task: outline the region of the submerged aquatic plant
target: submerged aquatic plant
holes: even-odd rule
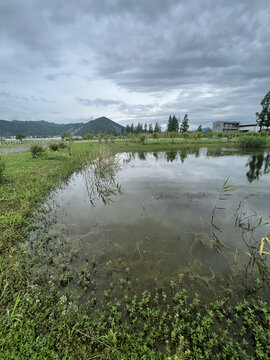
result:
[[[96,199],[101,199],[104,204],[107,204],[111,202],[114,195],[121,192],[121,186],[118,181],[117,176],[120,169],[120,162],[119,158],[111,153],[107,147],[101,146],[97,155],[96,159],[89,164],[83,171],[85,182],[86,187],[90,202],[94,207]]]
[[[212,211],[210,223],[210,226],[212,234],[213,244],[213,248],[216,252],[220,252],[222,245],[216,233],[217,231],[221,233],[222,232],[220,228],[214,223],[215,214],[217,210],[224,210],[225,208],[219,205],[221,201],[229,200],[227,199],[232,195],[231,192],[234,191],[233,184],[229,184],[229,178],[227,178],[223,184],[218,197],[215,205]]]
[[[266,243],[270,244],[270,239],[267,237],[265,237],[261,239],[261,243],[259,253],[261,254],[259,255],[265,254],[270,255],[270,251],[269,249],[265,250],[265,243]]]
[[[246,202],[251,196],[255,196],[255,194],[248,194],[240,202],[235,214],[235,225],[241,229],[242,240],[246,246],[245,254],[248,255],[248,260],[245,271],[246,273],[245,279],[246,283],[246,290],[248,293],[252,292],[256,292],[266,284],[270,287],[270,270],[269,265],[262,253],[269,254],[267,250],[264,249],[265,241],[268,243],[269,237],[262,238],[260,243],[257,237],[255,231],[264,226],[269,225],[269,222],[265,221],[263,215],[259,216],[256,211],[247,206]],[[259,275],[259,282],[254,286],[252,279],[256,276]]]

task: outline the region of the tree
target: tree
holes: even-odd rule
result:
[[[178,120],[175,116],[174,114],[172,118],[170,114],[168,123],[167,127],[167,131],[170,132],[178,132],[179,128],[179,124]]]
[[[264,116],[264,127],[265,125],[267,129],[267,131],[270,126],[270,90],[265,96],[263,100],[261,102],[262,110],[261,114],[262,112]]]
[[[189,128],[189,121],[188,116],[186,113],[185,115],[182,122],[181,123],[180,128],[180,132],[183,133],[187,132]]]
[[[69,132],[65,132],[61,134],[62,141],[63,140],[67,139],[65,138],[70,138],[71,137],[71,133]]]
[[[128,124],[126,127],[126,132],[127,134],[131,132],[130,127]]]
[[[21,141],[22,143],[22,141],[26,136],[24,134],[18,133],[16,135],[16,139]]]
[[[256,120],[257,124],[259,127],[259,131],[261,131],[263,126],[264,126],[264,113],[260,112],[262,113],[256,112]]]
[[[154,132],[158,133],[161,132],[161,128],[159,123],[157,121],[154,128]]]
[[[149,124],[149,133],[152,134],[153,132],[153,128],[152,124]]]
[[[91,140],[95,137],[94,136],[92,133],[88,133],[84,135],[83,139],[86,140]]]
[[[170,114],[167,126],[167,131],[169,132],[173,131],[172,128],[173,124],[172,126],[172,118]]]
[[[175,114],[172,119],[173,129],[173,130],[171,131],[176,132],[178,133],[179,129],[179,122],[177,118],[176,119]]]
[[[268,92],[262,100],[260,104],[261,104],[262,108],[261,112],[256,112],[256,117],[257,117],[256,121],[261,131],[262,127],[266,125],[267,131],[270,126],[270,91],[268,91]]]
[[[144,131],[146,134],[148,130],[147,129],[147,123],[145,123],[144,127]]]
[[[201,123],[198,127],[197,131],[200,132],[202,132],[202,128]]]
[[[140,123],[140,121],[137,125],[137,127],[135,129],[135,133],[137,133],[138,134],[143,132],[143,124]]]

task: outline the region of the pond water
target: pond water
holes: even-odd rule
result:
[[[45,217],[38,219],[27,247],[38,264],[39,270],[47,274],[49,281],[81,301],[88,299],[93,290],[102,292],[115,282],[126,286],[136,293],[144,289],[172,289],[179,279],[190,292],[197,293],[206,300],[230,292],[236,297],[259,292],[263,296],[269,295],[269,255],[259,255],[260,239],[269,233],[270,175],[270,156],[269,152],[245,153],[235,150],[201,148],[196,150],[149,153],[123,153],[110,158],[110,168],[106,165],[103,169],[109,170],[110,175],[100,172],[99,164],[71,177],[68,183],[53,194],[52,199],[46,205]],[[264,250],[270,247],[266,242]]]

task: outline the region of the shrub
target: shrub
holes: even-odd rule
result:
[[[196,131],[195,132],[189,133],[189,139],[194,139],[192,140],[196,139],[195,140],[199,138],[200,136],[201,138],[201,133]]]
[[[50,147],[51,151],[57,151],[59,148],[59,144],[55,143],[51,143],[50,145],[49,143],[49,149]]]
[[[110,137],[111,144],[112,143],[116,142],[115,141],[115,135],[112,134]]]
[[[225,135],[221,132],[218,132],[217,135],[218,138],[221,138]]]
[[[141,134],[139,137],[140,142],[143,144],[144,144],[146,137],[144,134]]]
[[[60,142],[59,144],[59,148],[62,149],[66,148],[67,146],[64,142]]]
[[[0,183],[3,181],[3,177],[6,165],[6,157],[0,155]]]
[[[94,138],[94,134],[90,133],[88,133],[84,135],[83,139],[86,140],[93,140]]]
[[[188,137],[189,139],[189,133],[185,132],[183,133],[182,134],[183,138],[187,139]]]
[[[103,134],[100,133],[96,135],[96,137],[98,140],[99,144],[101,144],[103,138]]]
[[[267,138],[263,136],[261,137],[259,137],[251,135],[250,136],[246,135],[247,136],[243,136],[239,137],[239,144],[241,148],[258,148],[263,146],[267,144]]]
[[[33,144],[30,149],[30,150],[32,154],[33,158],[37,157],[42,154],[45,150],[43,146],[41,145]]]
[[[158,132],[154,132],[152,136],[153,136],[154,139],[158,139],[159,137],[159,133]]]
[[[260,136],[264,137],[268,137],[269,133],[267,132],[269,131],[263,130],[258,133],[259,135]]]
[[[247,131],[243,133],[239,132],[240,137],[241,135],[244,136],[242,135],[247,136],[257,136],[255,137],[260,136],[259,132],[249,131],[250,132]]]
[[[203,136],[207,138],[211,138],[215,137],[216,132],[214,132],[210,130],[205,132],[204,131]]]
[[[171,132],[169,133],[170,135],[169,134],[170,138],[177,138],[178,137],[178,133],[176,132]]]

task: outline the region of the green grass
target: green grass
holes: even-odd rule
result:
[[[182,286],[181,274],[178,283],[168,287],[167,291],[150,293],[146,291],[134,298],[128,291],[131,283],[128,278],[121,282],[121,296],[116,300],[109,285],[103,297],[96,300],[92,294],[89,302],[81,306],[64,296],[60,296],[53,285],[47,284],[41,273],[39,281],[31,279],[31,263],[20,244],[27,239],[29,229],[33,223],[36,210],[42,205],[46,197],[74,172],[79,170],[88,161],[95,157],[99,146],[97,142],[79,142],[71,145],[72,155],[68,155],[67,148],[54,152],[47,151],[39,157],[32,159],[31,151],[9,154],[0,187],[0,285],[0,337],[1,359],[176,359],[268,359],[270,352],[270,307],[261,300],[231,304],[230,295],[211,304],[201,304],[198,297],[190,298]],[[132,151],[166,151],[183,148],[189,148],[194,142],[159,141],[134,142],[118,141],[109,145],[113,152]],[[194,144],[203,145],[205,140],[201,139]]]

